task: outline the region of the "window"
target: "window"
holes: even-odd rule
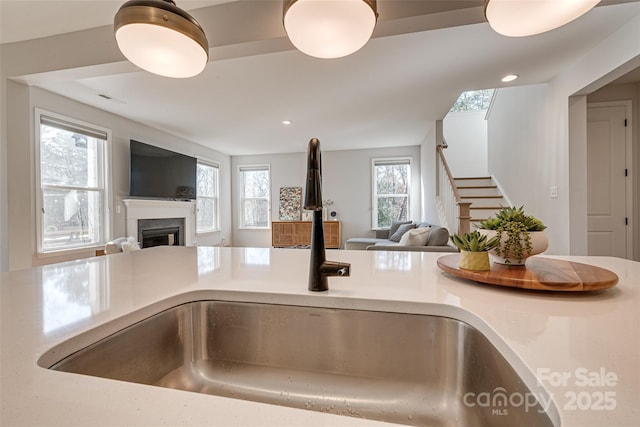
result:
[[[449,112],[457,112],[478,111],[487,110],[489,107],[495,91],[494,89],[487,89],[483,90],[475,90],[463,92],[459,97],[451,108]]]
[[[107,142],[109,138],[109,131],[51,113],[37,110],[37,153],[39,166],[37,182],[39,182],[37,207],[39,212],[38,219],[38,253],[44,253],[79,248],[93,247],[104,243],[108,234],[106,177],[107,173]]]
[[[268,228],[270,221],[270,171],[268,165],[256,165],[254,166],[240,166],[239,170],[240,176],[240,228]]]
[[[410,181],[410,158],[397,158],[393,159],[373,159],[373,228],[376,229],[388,228],[393,221],[406,221],[408,218],[410,199],[409,193]]]
[[[201,233],[219,230],[219,197],[218,199],[219,190],[218,185],[219,169],[218,165],[198,162],[197,167],[197,197],[196,201],[197,207],[197,232]]]

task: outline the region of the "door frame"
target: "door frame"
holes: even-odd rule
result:
[[[626,192],[625,213],[628,223],[626,229],[626,259],[634,260],[634,234],[633,232],[635,223],[633,214],[634,198],[633,199],[634,191],[635,174],[633,161],[634,157],[632,135],[633,118],[632,109],[632,100],[618,100],[620,101],[590,102],[587,103],[587,112],[589,108],[610,107],[617,107],[621,106],[625,107],[625,114],[627,122],[625,129],[625,167],[627,171],[627,178],[625,182]]]

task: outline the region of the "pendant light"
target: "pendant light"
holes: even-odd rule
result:
[[[493,30],[502,35],[514,37],[530,36],[548,31],[564,25],[576,19],[594,7],[601,0],[485,0],[485,16]]]
[[[194,18],[182,9],[178,8],[172,0],[131,0],[122,5],[116,14],[114,20],[115,37],[119,48],[126,58],[137,66],[149,72],[163,76],[175,78],[185,78],[195,76],[203,70],[208,60],[208,42],[202,28]]]
[[[354,53],[365,45],[372,35],[378,15],[377,11],[376,0],[284,0],[283,7],[283,19],[284,27],[290,40],[297,49],[308,55],[319,58],[338,58]]]

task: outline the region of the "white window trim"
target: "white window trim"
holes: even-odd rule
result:
[[[376,180],[376,166],[377,166],[383,163],[394,164],[408,164],[409,168],[407,191],[406,195],[397,195],[397,197],[407,197],[407,210],[408,216],[410,216],[412,172],[412,157],[406,157],[394,157],[372,158],[371,165],[371,179],[372,189],[371,193],[372,199],[372,230],[382,230],[383,228],[378,227],[377,202],[378,198]]]
[[[197,225],[197,211],[196,214],[196,235],[200,235],[200,236],[221,231],[220,220],[220,163],[199,158],[198,157],[197,163],[212,167],[217,169],[216,190],[216,200],[217,198],[215,217],[215,222],[214,227],[206,230],[199,231]],[[196,195],[196,210],[197,208],[197,193]]]
[[[36,258],[45,258],[83,253],[103,249],[111,234],[112,220],[111,208],[112,202],[111,185],[111,159],[112,131],[107,128],[77,119],[36,107],[34,111],[34,142],[35,178],[34,182],[35,190],[36,246]],[[100,177],[103,181],[103,210],[102,215],[104,219],[102,234],[100,241],[92,245],[44,251],[43,246],[42,214],[43,206],[43,197],[41,181],[40,131],[42,116],[72,123],[79,126],[97,130],[106,134],[103,158],[101,166],[104,170]]]
[[[272,184],[270,164],[247,164],[245,165],[238,165],[237,175],[238,177],[238,201],[237,205],[238,207],[238,225],[237,229],[242,230],[267,230],[271,229],[271,225],[272,211],[271,207],[272,193],[271,188]],[[255,227],[245,226],[243,216],[242,203],[244,192],[242,174],[244,170],[267,170],[269,177],[269,194],[267,198],[268,205],[267,218],[267,226],[263,227]]]

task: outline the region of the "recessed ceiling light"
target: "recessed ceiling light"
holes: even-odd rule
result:
[[[501,81],[507,83],[505,82],[510,82],[516,80],[519,76],[516,74],[511,74],[504,76],[501,80]]]
[[[290,120],[283,120],[282,123],[284,125],[291,125],[292,123],[292,121]]]

